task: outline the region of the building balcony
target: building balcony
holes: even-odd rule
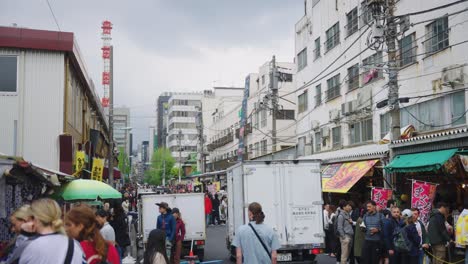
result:
[[[216,149],[234,141],[234,137],[233,133],[228,133],[228,134],[224,136],[219,139],[214,141],[207,145],[207,147],[208,151],[212,151]]]
[[[246,124],[245,128],[245,132],[244,136],[245,136],[252,133],[252,127],[251,123],[247,123],[249,124]],[[236,138],[237,139],[239,138],[239,134],[240,128],[237,128],[235,132]]]

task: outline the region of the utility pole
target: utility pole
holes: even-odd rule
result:
[[[182,164],[181,155],[182,147],[181,143],[182,133],[181,129],[179,129],[178,136],[179,153],[179,163],[178,180],[179,184],[181,181],[181,172]]]
[[[163,162],[163,176],[162,183],[165,188],[166,184],[166,160],[164,157]]]
[[[278,111],[278,72],[276,64],[276,60],[275,56],[273,56],[272,61],[272,69],[270,75],[270,87],[272,94],[271,99],[272,101],[272,155],[274,155],[273,153],[276,152],[277,146],[277,136],[276,119]]]
[[[198,124],[197,125],[199,141],[199,154],[201,155],[200,158],[200,165],[199,169],[203,174],[205,171],[205,164],[204,143],[203,125],[202,110],[202,106],[196,108],[198,109],[196,124]]]
[[[114,108],[113,99],[113,47],[111,44],[110,49],[110,73],[109,94],[109,145],[110,145],[108,153],[108,167],[109,179],[109,183],[113,188],[114,186],[113,162],[114,156],[114,152],[113,127],[113,106]]]

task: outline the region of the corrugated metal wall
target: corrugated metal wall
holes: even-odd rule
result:
[[[59,170],[59,143],[58,138],[63,130],[64,64],[64,53],[58,52],[36,51],[30,50],[26,51],[0,50],[0,56],[9,54],[18,56],[18,94],[11,96],[0,95],[0,152],[13,155],[14,137],[14,120],[18,120],[17,146],[18,150],[16,154],[23,157],[27,160],[51,169]]]

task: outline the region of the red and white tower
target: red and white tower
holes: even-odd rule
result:
[[[105,108],[109,107],[109,96],[110,74],[110,70],[111,44],[112,36],[111,38],[112,22],[105,20],[102,24],[102,37],[101,37],[103,41],[102,52],[103,63],[104,67],[102,75],[102,82],[104,93],[102,100],[102,106]]]

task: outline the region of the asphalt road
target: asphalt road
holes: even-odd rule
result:
[[[225,263],[234,263],[229,260],[229,253],[226,247],[226,242],[227,226],[208,226],[207,229],[207,237],[205,249],[205,261],[214,260],[221,260]],[[325,255],[319,255],[317,261],[318,259],[318,264],[335,264],[336,262],[335,258],[331,258]]]

